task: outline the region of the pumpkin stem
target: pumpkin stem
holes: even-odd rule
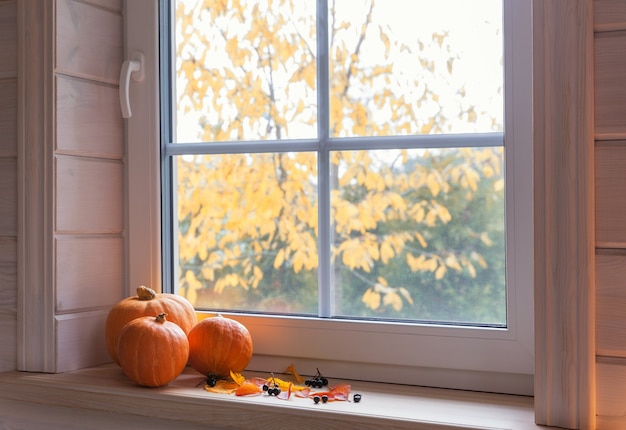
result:
[[[161,323],[161,324],[166,322],[166,318],[167,314],[166,313],[162,313],[158,315],[157,315],[155,319],[156,322]]]
[[[138,298],[141,300],[151,300],[155,298],[156,296],[156,292],[152,289],[148,287],[142,285],[136,288]]]

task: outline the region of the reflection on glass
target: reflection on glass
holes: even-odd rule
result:
[[[274,153],[270,154],[250,154],[183,156],[176,158],[177,177],[178,261],[179,266],[178,293],[188,298],[197,308],[224,309],[284,313],[313,314],[317,312],[317,270],[318,264],[317,241],[317,161],[315,153]]]
[[[333,231],[333,267],[337,316],[403,319],[468,324],[506,326],[503,148],[453,148],[452,149],[344,151],[331,154],[336,185],[331,196]]]

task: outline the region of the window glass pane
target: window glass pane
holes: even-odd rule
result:
[[[174,160],[173,182],[175,209],[173,249],[178,266],[175,289],[200,308],[224,310],[403,320],[506,327],[504,149],[471,134],[491,132],[501,138],[503,130],[502,4],[500,0],[340,0],[328,0],[328,13],[329,64],[316,64],[316,1],[252,0],[225,2],[175,0],[175,56],[171,66],[173,127],[166,149]],[[395,139],[398,135],[449,134],[432,139],[446,148],[425,148],[423,136]],[[317,82],[317,71],[329,66],[329,82]],[[299,153],[292,139],[302,139]],[[330,127],[318,136],[318,126]],[[177,145],[202,142],[210,145]],[[318,225],[324,233],[318,241]],[[195,155],[187,152],[216,152]],[[329,114],[330,123],[320,118]]]
[[[330,111],[331,137],[354,136],[459,133],[501,131],[503,122],[503,74],[502,9],[501,0],[377,0],[329,0],[330,74]]]
[[[309,314],[317,312],[317,220],[317,156],[313,153],[289,153],[179,156],[175,158],[177,173],[177,207],[178,227],[177,232],[179,269],[178,291],[199,308],[224,309]]]
[[[332,156],[336,186],[331,195],[333,230],[333,270],[336,293],[335,313],[342,316],[371,317],[471,324],[506,325],[503,149],[486,147],[419,150],[336,151]]]
[[[205,142],[280,139],[313,138],[317,133],[315,1],[251,1],[219,2],[191,0],[179,0],[175,2],[176,12],[175,51],[176,56],[175,73],[175,142]]]

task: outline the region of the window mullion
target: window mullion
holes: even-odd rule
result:
[[[330,214],[330,161],[328,145],[329,137],[329,65],[328,48],[329,44],[328,37],[328,11],[327,0],[317,0],[317,9],[316,31],[317,37],[317,79],[318,91],[317,95],[318,109],[318,137],[319,141],[318,154],[318,272],[318,312],[320,317],[331,317],[333,313],[333,284],[331,280],[330,247],[331,237]]]

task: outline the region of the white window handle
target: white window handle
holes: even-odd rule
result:
[[[130,118],[132,115],[130,104],[129,90],[131,74],[134,82],[141,82],[144,78],[144,67],[145,62],[143,53],[137,51],[132,54],[131,59],[123,62],[120,74],[119,87],[119,91],[120,105],[123,118]]]

